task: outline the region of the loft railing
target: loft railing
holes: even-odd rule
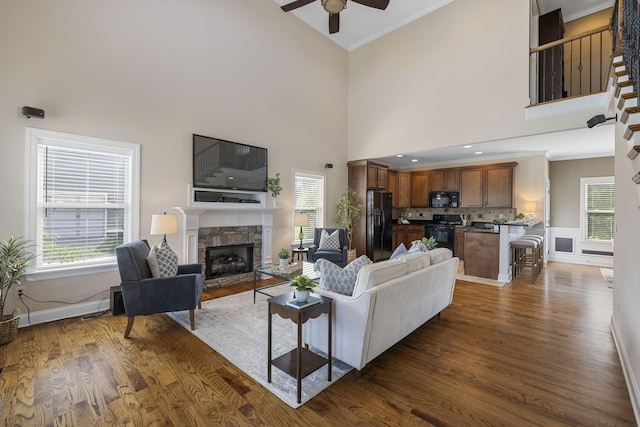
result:
[[[634,91],[638,94],[638,105],[640,105],[640,0],[617,0],[615,3],[612,21],[612,31],[615,42],[613,49],[613,53],[615,54],[621,51],[622,53],[626,68],[629,72],[629,78],[632,82]]]
[[[612,39],[609,24],[574,36],[561,39],[530,49],[530,54],[535,65],[534,83],[531,98],[533,104],[592,94],[605,91],[611,63]]]

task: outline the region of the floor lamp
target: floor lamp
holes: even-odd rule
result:
[[[299,236],[300,242],[298,249],[304,249],[303,244],[302,242],[304,237],[302,228],[310,225],[309,220],[309,215],[304,213],[299,213],[301,214],[295,214],[294,219],[294,226],[297,227],[299,226],[300,228]]]

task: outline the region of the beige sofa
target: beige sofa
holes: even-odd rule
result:
[[[360,370],[369,362],[439,313],[452,302],[459,259],[453,256],[449,249],[438,248],[427,253],[417,253],[406,255],[399,259],[379,262],[362,267],[358,274],[352,297],[329,291],[316,289],[316,293],[334,298],[333,315],[333,344],[332,353],[334,357]],[[318,318],[309,320],[304,326],[305,340],[312,347],[327,353],[327,320],[324,314]]]

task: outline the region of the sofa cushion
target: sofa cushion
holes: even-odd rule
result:
[[[447,248],[436,248],[429,251],[428,253],[430,257],[430,265],[437,264],[448,259],[452,258],[453,254],[451,250]]]
[[[391,255],[389,259],[392,260],[396,259],[407,253],[407,250],[404,244],[405,243],[400,243],[400,244],[394,251]]]
[[[429,266],[431,263],[431,259],[429,253],[417,252],[415,253],[408,254],[403,257],[403,261],[407,264],[407,274]]]
[[[330,234],[325,230],[323,229],[321,233],[320,241],[318,245],[318,250],[339,250],[340,248],[339,230],[335,230],[334,232]]]
[[[412,242],[412,245],[407,252],[409,253],[413,253],[420,252],[424,253],[428,251],[426,246],[421,240],[417,240]]]
[[[320,272],[320,281],[318,288],[350,296],[353,294],[354,286],[359,272],[362,267],[372,262],[366,255],[362,255],[347,265],[343,268],[325,259],[320,259],[316,262]]]
[[[147,258],[147,262],[151,271],[152,277],[156,278],[159,277],[165,277],[176,276],[178,269],[178,257],[169,246],[166,242],[163,242],[160,247],[154,245],[151,249]]]
[[[375,263],[364,266],[359,272],[354,289],[353,296],[357,296],[368,289],[392,279],[403,275],[407,273],[408,269],[407,263],[402,261],[402,257],[395,260],[389,260]]]

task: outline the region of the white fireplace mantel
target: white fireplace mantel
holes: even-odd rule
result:
[[[273,214],[279,210],[260,206],[252,206],[249,210],[247,205],[238,207],[223,206],[215,207],[216,203],[199,203],[197,207],[173,207],[180,213],[182,229],[182,263],[198,263],[198,228],[211,227],[252,226],[258,225],[262,226],[262,254],[261,263],[263,267],[271,265],[272,261],[272,242]]]

